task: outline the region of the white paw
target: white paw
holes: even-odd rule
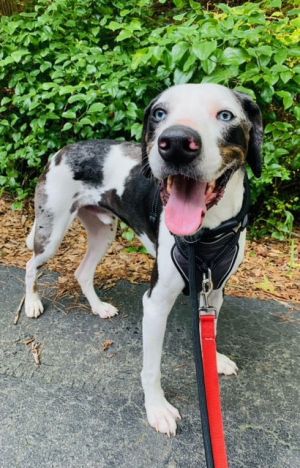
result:
[[[170,404],[164,397],[159,403],[155,404],[146,404],[146,409],[148,421],[151,427],[152,427],[158,432],[166,434],[170,437],[172,435],[176,436],[176,430],[177,426],[176,421],[178,419],[182,419],[177,409]]]
[[[96,307],[93,307],[92,310],[93,314],[98,315],[102,318],[110,318],[118,314],[118,309],[112,305],[108,303],[104,302],[99,302]]]
[[[226,356],[222,354],[217,352],[217,369],[219,374],[230,375],[237,375],[238,369],[238,368],[234,361],[233,361]]]
[[[32,318],[37,318],[44,312],[44,308],[40,299],[37,293],[33,293],[29,295],[27,293],[25,300],[25,313],[27,317]]]

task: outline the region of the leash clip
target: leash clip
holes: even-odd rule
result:
[[[213,288],[213,286],[211,270],[208,267],[207,272],[203,272],[202,281],[202,290],[200,294],[202,295],[204,305],[199,308],[199,315],[212,315],[210,314],[216,315],[216,313],[215,308],[210,306],[208,301],[208,297],[211,292]]]
[[[214,316],[216,319],[216,309],[212,306],[204,306],[199,308],[199,315],[200,317],[205,316]]]

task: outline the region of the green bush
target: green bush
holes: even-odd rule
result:
[[[210,11],[194,0],[159,1],[149,0],[117,0],[110,2],[103,0],[37,0],[34,10],[9,17],[0,17],[0,187],[13,193],[19,203],[28,196],[35,184],[36,178],[50,154],[66,143],[91,138],[111,138],[140,139],[143,110],[149,100],[166,87],[175,83],[194,82],[212,82],[224,84],[255,97],[263,110],[265,125],[265,143],[264,147],[265,169],[261,180],[253,180],[255,206],[258,213],[255,233],[270,233],[280,239],[291,233],[295,213],[299,210],[299,196],[296,183],[299,176],[300,162],[296,152],[300,137],[296,131],[300,116],[300,107],[295,98],[299,84],[299,23],[298,10],[291,4],[282,7],[280,0],[247,3],[234,7],[219,3]]]

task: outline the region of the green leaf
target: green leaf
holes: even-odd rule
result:
[[[50,82],[46,82],[41,84],[41,88],[44,90],[48,90],[57,86],[56,83]]]
[[[213,40],[211,41],[203,41],[196,44],[193,44],[192,49],[192,53],[200,60],[205,60],[216,50],[217,46],[217,41]]]
[[[276,95],[280,96],[283,100],[284,109],[287,109],[293,105],[293,97],[289,92],[285,91],[279,91],[275,93],[277,94]]]
[[[65,123],[62,129],[62,132],[66,131],[72,128],[72,124],[70,122],[66,122],[68,123]]]
[[[171,52],[172,58],[174,62],[178,62],[183,56],[188,49],[188,44],[184,42],[180,42],[176,44],[173,47]]]
[[[111,21],[106,27],[111,30],[114,31],[119,30],[117,29],[121,29],[123,28],[123,24],[122,23],[118,23],[115,21]]]
[[[193,71],[191,71],[187,73],[185,73],[178,69],[176,69],[174,73],[174,84],[183,84],[188,82],[191,78],[193,74]]]
[[[271,8],[281,8],[282,6],[282,1],[280,0],[269,0],[268,5]]]
[[[21,49],[20,49],[11,53],[11,56],[13,60],[17,63],[19,63],[23,56],[28,54],[27,50]]]
[[[280,64],[284,62],[286,59],[288,55],[288,50],[283,48],[282,48],[275,53],[274,58],[276,62],[276,63]]]
[[[105,107],[103,103],[97,102],[91,105],[87,111],[87,113],[93,114],[91,113],[97,113],[102,112]]]
[[[133,35],[133,31],[128,29],[125,29],[121,31],[116,38],[116,41],[119,42],[123,41],[124,40],[132,37]]]
[[[73,95],[69,97],[67,102],[70,103],[70,104],[75,102],[82,101],[86,102],[87,98],[87,96],[86,95],[82,93],[78,93],[78,94]]]
[[[134,239],[135,235],[134,231],[132,229],[128,228],[127,230],[122,233],[122,237],[128,241],[132,241]]]
[[[63,112],[62,115],[63,118],[74,119],[76,118],[76,113],[74,111],[70,110]]]
[[[210,75],[215,69],[217,65],[217,62],[215,57],[210,57],[210,58],[201,62],[201,66],[204,72],[208,75]]]
[[[293,76],[292,72],[290,71],[285,71],[281,73],[280,72],[280,77],[283,82],[284,83],[286,84]]]
[[[245,51],[240,48],[227,47],[223,52],[221,60],[224,65],[240,65],[246,61],[248,57],[248,55]]]

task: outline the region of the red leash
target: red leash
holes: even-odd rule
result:
[[[216,324],[217,314],[215,308],[210,306],[208,300],[209,295],[213,289],[211,270],[208,267],[207,271],[202,273],[202,285],[200,294],[201,300],[201,306],[199,309],[198,293],[196,279],[196,272],[195,251],[194,244],[190,243],[188,247],[189,273],[190,295],[193,312],[193,330],[195,362],[197,381],[199,404],[201,419],[203,441],[206,465],[207,468],[228,468],[228,463],[221,406],[219,380],[217,370],[216,329]]]
[[[216,326],[216,311],[209,307],[200,308],[199,323],[203,364],[203,368],[207,406],[213,457],[215,468],[228,468],[227,454],[224,431],[222,413],[219,380],[217,370],[217,361],[216,336],[215,332]]]

